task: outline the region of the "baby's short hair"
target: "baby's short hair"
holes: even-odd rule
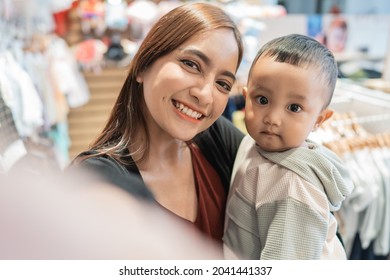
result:
[[[284,36],[278,37],[264,44],[257,54],[253,62],[249,72],[249,78],[253,68],[259,58],[263,56],[273,57],[276,62],[288,63],[300,67],[317,69],[325,82],[324,84],[328,86],[328,93],[329,93],[327,101],[324,107],[328,106],[331,100],[336,84],[338,73],[337,63],[332,52],[321,43],[310,37],[298,34],[292,34]]]

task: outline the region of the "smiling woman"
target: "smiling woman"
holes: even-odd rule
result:
[[[206,32],[191,38],[185,42],[177,49],[159,59],[137,77],[137,81],[143,84],[144,97],[147,109],[145,112],[149,115],[146,119],[150,134],[156,133],[160,138],[167,134],[168,138],[172,137],[185,141],[191,140],[195,135],[209,127],[222,113],[227,103],[230,90],[234,82],[234,74],[237,68],[238,54],[238,48],[231,30],[226,28],[222,28]],[[177,106],[182,107],[182,110],[177,110]],[[193,116],[201,116],[195,119]]]
[[[221,116],[227,104],[229,93],[235,81],[235,74],[241,61],[243,50],[240,34],[235,24],[221,8],[207,3],[184,4],[164,15],[150,30],[130,64],[129,72],[105,128],[92,145],[90,150],[79,155],[73,162],[72,167],[81,166],[95,169],[113,183],[113,178],[118,175],[130,178],[134,176],[141,178],[146,187],[141,190],[134,191],[129,183],[121,185],[134,194],[152,198],[161,208],[191,227],[197,228],[208,236],[221,242],[223,228],[225,205],[234,159],[243,134],[228,121]]]

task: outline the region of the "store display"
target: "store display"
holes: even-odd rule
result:
[[[102,0],[81,0],[78,6],[79,13],[81,20],[81,29],[84,34],[96,34],[96,36],[101,36],[104,32],[106,28],[105,15],[105,2]]]
[[[38,155],[50,161],[54,160],[61,168],[67,165],[69,161],[69,139],[67,125],[67,116],[69,108],[84,105],[89,100],[89,92],[84,79],[79,70],[74,57],[64,39],[55,34],[53,14],[70,8],[72,1],[63,1],[59,3],[49,0],[28,0],[7,2],[6,10],[2,2],[0,6],[0,13],[5,16],[0,18],[0,32],[2,40],[0,47],[0,80],[1,96],[7,110],[7,121],[3,120],[2,139],[7,140],[2,147],[0,165],[9,169],[24,155]],[[39,9],[42,3],[47,4],[43,9]],[[33,167],[39,168],[39,164]],[[14,142],[19,144],[13,146]]]
[[[4,101],[1,89],[0,90],[0,174],[7,172],[11,168],[13,164],[26,154],[26,150],[24,145],[17,131],[13,117],[10,109]]]
[[[72,46],[72,50],[77,61],[82,71],[86,72],[101,73],[103,67],[105,63],[104,60],[104,54],[107,50],[107,47],[105,43],[99,39],[88,39],[83,41]]]

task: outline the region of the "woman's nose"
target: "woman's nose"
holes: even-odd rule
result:
[[[205,105],[209,104],[213,102],[213,97],[214,83],[208,82],[207,83],[203,83],[196,86],[192,88],[190,92],[191,96],[195,98],[199,104],[204,105]]]

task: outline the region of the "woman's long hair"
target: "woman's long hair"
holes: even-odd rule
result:
[[[146,157],[149,149],[149,136],[145,119],[143,90],[142,85],[136,81],[137,76],[143,72],[159,58],[175,50],[186,41],[196,35],[220,28],[229,28],[233,31],[239,50],[239,57],[237,63],[237,68],[239,67],[243,53],[243,48],[241,36],[237,27],[230,17],[220,8],[214,5],[205,3],[194,3],[182,5],[172,10],[160,18],[157,23],[153,26],[141,44],[130,65],[128,75],[125,81],[107,122],[103,130],[89,149],[96,150],[99,154],[106,154],[124,163],[121,159],[125,156],[137,154],[137,157],[140,161]],[[136,134],[138,140],[140,133],[142,133],[144,142],[142,147],[133,147]],[[131,153],[127,152],[130,149]]]

